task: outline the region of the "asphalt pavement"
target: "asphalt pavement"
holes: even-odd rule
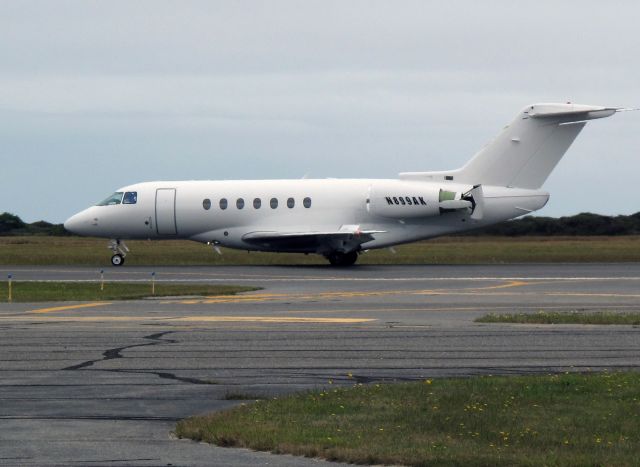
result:
[[[157,281],[216,283],[255,285],[263,289],[235,297],[176,297],[123,302],[0,304],[0,465],[227,465],[231,466],[332,464],[321,461],[218,447],[177,439],[171,434],[177,420],[190,415],[228,408],[246,400],[302,390],[358,383],[408,381],[447,376],[461,376],[636,369],[640,368],[640,328],[631,326],[563,326],[478,324],[472,320],[488,312],[535,312],[541,310],[585,310],[640,311],[640,264],[424,266],[360,266],[341,270],[323,266],[293,267],[219,267],[111,268],[105,271],[107,281],[148,281],[153,271]],[[16,281],[46,280],[97,281],[100,272],[92,267],[2,267],[0,275],[11,273]]]

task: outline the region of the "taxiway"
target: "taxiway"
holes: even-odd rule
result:
[[[189,415],[232,407],[240,398],[267,397],[298,390],[364,382],[408,381],[441,376],[640,369],[640,329],[629,326],[580,326],[490,325],[473,323],[475,318],[488,312],[534,312],[540,310],[609,310],[640,311],[640,265],[636,264],[432,266],[362,266],[341,270],[325,267],[297,267],[107,268],[107,281],[149,281],[152,271],[158,281],[212,282],[253,285],[263,290],[232,297],[179,297],[128,302],[0,304],[0,465],[318,465],[321,461],[222,448],[172,439],[171,433],[176,421]],[[100,270],[78,267],[19,267],[0,269],[0,274],[12,273],[15,281],[40,280],[97,281]]]

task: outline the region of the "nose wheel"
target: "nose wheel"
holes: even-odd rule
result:
[[[123,263],[124,265],[125,258],[120,254],[114,254],[111,258],[111,262],[113,266],[121,266]]]
[[[108,248],[111,249],[114,254],[111,258],[111,264],[114,266],[120,266],[124,264],[126,255],[130,251],[128,247],[121,240],[115,239],[110,241]]]

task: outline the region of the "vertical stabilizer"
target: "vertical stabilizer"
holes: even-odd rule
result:
[[[607,117],[615,113],[617,109],[592,106],[568,104],[535,104],[525,108],[515,118],[498,136],[475,155],[465,166],[454,173],[456,182],[537,189],[541,186],[583,128],[588,120]]]
[[[528,106],[521,111],[510,124],[506,126],[498,136],[484,147],[463,167],[457,170],[437,172],[408,172],[399,174],[401,179],[412,180],[447,181],[462,183],[535,189],[540,188],[585,125],[588,120],[607,117],[622,109],[583,105],[554,103],[550,104],[536,104]]]

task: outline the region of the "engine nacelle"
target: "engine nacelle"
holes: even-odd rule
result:
[[[403,182],[375,184],[371,188],[369,200],[369,212],[374,215],[390,218],[396,218],[400,219],[438,216],[446,212],[472,208],[472,203],[462,197],[464,187],[450,186],[443,188],[434,184]]]

